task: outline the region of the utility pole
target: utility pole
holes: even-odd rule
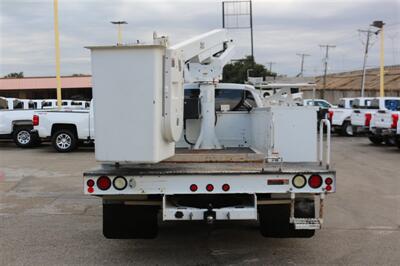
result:
[[[363,67],[362,77],[361,84],[361,97],[364,97],[365,92],[365,88],[366,70],[366,65],[368,54],[370,40],[370,36],[373,34],[377,34],[377,32],[370,30],[363,30],[359,29],[358,31],[361,33],[366,33],[367,39],[366,41],[364,54]]]
[[[123,24],[127,24],[127,22],[125,21],[111,21],[111,23],[118,26],[118,40],[117,45],[122,45],[122,31],[121,27]]]
[[[304,59],[306,56],[310,56],[309,54],[301,53],[296,54],[301,57],[301,64],[300,73],[296,76],[299,77],[303,77],[304,67]]]
[[[380,29],[379,30],[379,31],[381,35],[380,40],[381,38],[380,45],[380,97],[384,97],[384,27],[385,23],[382,21],[375,21],[370,25]]]
[[[277,64],[274,62],[268,62],[265,64],[269,65],[269,70],[272,74],[272,65]]]
[[[335,45],[325,44],[323,45],[318,45],[322,48],[324,48],[326,49],[325,53],[324,64],[324,73],[323,84],[323,88],[321,94],[321,98],[324,99],[325,95],[326,86],[327,80],[326,81],[327,76],[328,58],[329,48],[334,48],[337,46]]]

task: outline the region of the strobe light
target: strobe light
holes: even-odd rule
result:
[[[113,183],[114,188],[118,190],[122,190],[126,188],[127,186],[127,180],[122,176],[118,176],[114,178]]]
[[[307,183],[306,178],[302,175],[297,175],[293,178],[292,182],[293,186],[297,188],[303,188],[306,184]]]

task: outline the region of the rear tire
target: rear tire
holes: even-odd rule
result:
[[[103,204],[103,234],[106,238],[113,239],[151,239],[156,237],[158,233],[158,220],[157,222],[158,207],[152,206],[135,206],[119,204]]]
[[[344,136],[353,136],[354,134],[353,128],[350,122],[351,121],[344,121],[344,122],[341,128],[341,135]]]
[[[394,136],[388,137],[390,136],[384,138],[384,142],[386,146],[395,146],[397,143],[396,138]]]
[[[61,129],[63,130],[59,130],[53,134],[52,139],[52,146],[59,152],[70,152],[77,148],[77,139],[75,135],[72,131],[65,129]]]
[[[384,138],[380,136],[373,135],[368,137],[371,142],[376,145],[378,145],[382,144],[382,143],[384,140]]]
[[[13,133],[13,140],[15,144],[19,147],[23,148],[27,148],[32,147],[35,143],[35,137],[31,133],[32,128],[28,126],[22,126],[14,128]]]
[[[284,238],[290,238],[294,237],[299,238],[310,238],[315,235],[315,230],[295,230],[294,225],[289,222],[290,216],[290,205],[276,205],[265,205],[259,207],[259,212],[260,230],[261,234],[265,237]],[[309,199],[304,199],[295,201],[295,218],[315,218],[315,212],[314,201]]]

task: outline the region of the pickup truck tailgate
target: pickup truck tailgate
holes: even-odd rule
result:
[[[399,114],[400,112],[394,112],[382,110],[379,110],[374,116],[374,122],[376,128],[389,129],[390,127],[391,129],[393,122],[396,126],[397,122],[392,120],[398,120]]]
[[[366,115],[365,115],[367,112],[359,110],[354,110],[354,111],[351,116],[351,124],[355,126],[365,126],[366,119]]]

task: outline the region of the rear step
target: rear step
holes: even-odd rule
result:
[[[295,229],[298,230],[316,230],[321,229],[321,226],[323,222],[323,211],[325,194],[323,193],[319,194],[320,199],[319,206],[319,217],[309,218],[298,218],[294,217],[295,199],[295,193],[291,193],[290,215],[290,223],[293,224]]]
[[[319,218],[292,218],[292,223],[293,223],[296,230],[316,230],[321,229],[321,223]]]

